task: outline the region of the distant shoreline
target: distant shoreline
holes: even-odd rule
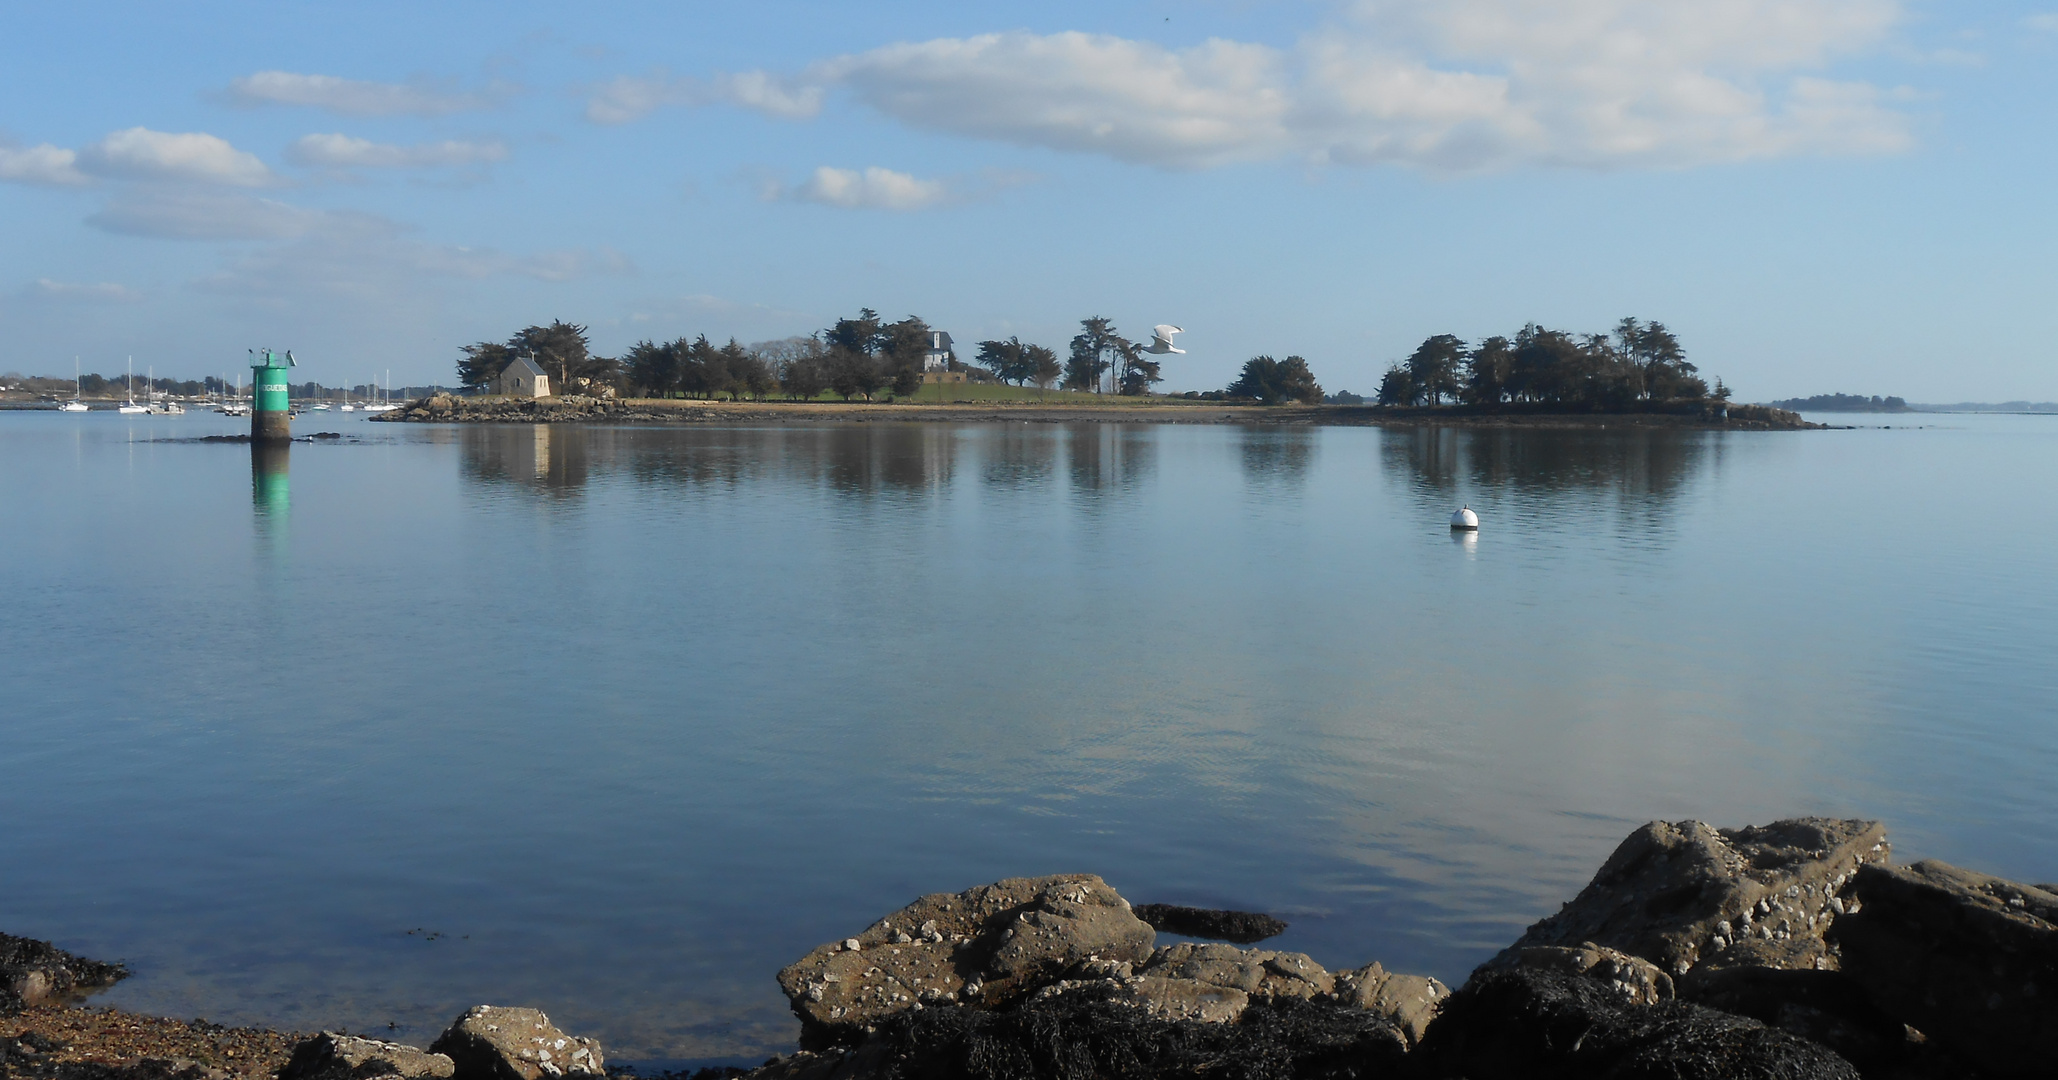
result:
[[[1568,413],[1524,409],[1495,411],[1365,405],[1244,405],[1173,399],[1128,403],[977,403],[935,404],[740,402],[689,400],[508,399],[439,397],[412,401],[398,410],[370,418],[382,423],[752,423],[953,422],[1242,424],[1272,426],[1440,426],[1491,428],[1588,428],[1625,427],[1700,430],[1794,430],[1826,428],[1786,411],[1756,406],[1733,406],[1729,417],[1674,412]]]

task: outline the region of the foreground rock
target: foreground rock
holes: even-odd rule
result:
[[[2058,893],[1924,860],[1908,867],[1868,866],[1858,873],[1853,892],[1862,905],[1838,921],[1834,933],[1846,971],[1880,1009],[1910,1024],[1964,1058],[2002,1075],[2049,1076],[2058,1073]]]
[[[1376,1014],[1392,1022],[1413,1046],[1421,1041],[1442,1000],[1452,992],[1434,977],[1389,973],[1376,961],[1364,967],[1338,974],[1335,981],[1335,996],[1338,1001]]]
[[[1647,1005],[1675,999],[1675,984],[1669,975],[1649,961],[1586,941],[1577,947],[1535,946],[1520,949],[1514,959],[1513,967],[1571,975],[1582,975],[1598,981],[1617,992],[1630,1004]]]
[[[1237,990],[1252,997],[1313,999],[1333,992],[1335,978],[1305,954],[1240,948],[1211,944],[1180,944],[1156,950],[1135,970],[1138,975],[1189,981]]]
[[[1576,1078],[1587,1080],[1858,1080],[1858,1069],[1825,1047],[1751,1019],[1680,1001],[1635,1004],[1604,980],[1578,974],[1519,967],[1483,972],[1444,1002],[1419,1050],[1426,1075],[1470,1078],[1474,1080]]]
[[[1141,962],[1150,955],[1155,931],[1134,916],[1127,902],[1096,875],[1061,875],[1035,878],[1014,878],[955,894],[929,894],[852,937],[820,946],[777,976],[803,1026],[801,1046],[808,1050],[856,1041],[883,1020],[920,1005],[967,1002],[990,1006],[1003,1004],[1050,983],[1083,962]]]
[[[280,1080],[369,1080],[376,1077],[394,1077],[400,1080],[445,1080],[455,1075],[454,1061],[445,1054],[427,1052],[411,1046],[327,1032],[323,1032],[295,1047],[291,1058],[278,1075]]]
[[[1824,942],[1824,931],[1846,909],[1839,895],[1861,867],[1885,861],[1890,852],[1883,827],[1879,822],[1804,818],[1739,829],[1717,829],[1698,821],[1650,823],[1632,834],[1612,854],[1588,886],[1561,911],[1531,926],[1522,938],[1482,966],[1482,972],[1517,967],[1522,950],[1540,946],[1573,947],[1595,944],[1648,960],[1676,978],[1700,965],[1830,969],[1836,965]]]
[[[43,941],[0,934],[0,1009],[17,1008],[25,1005],[76,999],[91,991],[111,986],[129,974],[125,967],[78,957]]]
[[[482,1005],[468,1010],[430,1046],[430,1054],[445,1056],[453,1063],[455,1080],[538,1080],[543,1077],[599,1078],[605,1075],[604,1058],[598,1041],[568,1035],[557,1029],[540,1010]]]

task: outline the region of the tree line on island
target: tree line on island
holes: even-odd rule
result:
[[[1675,334],[1661,322],[1644,323],[1633,317],[1622,319],[1611,333],[1574,334],[1529,323],[1512,338],[1492,335],[1474,346],[1449,333],[1430,336],[1406,359],[1393,365],[1383,377],[1377,397],[1380,405],[1435,406],[1449,403],[1486,408],[1511,404],[1538,404],[1584,411],[1629,411],[1662,403],[1726,401],[1730,395],[1718,378],[1712,389],[1689,361]]]
[[[527,356],[550,376],[561,392],[634,395],[642,397],[810,401],[831,393],[847,401],[912,397],[923,383],[925,358],[935,349],[930,324],[914,315],[892,322],[868,307],[814,334],[745,345],[733,338],[719,346],[704,335],[637,342],[619,359],[593,354],[585,327],[561,321],[525,328],[505,341],[463,346],[457,376],[464,387],[484,391],[517,356]],[[1717,380],[1711,389],[1669,327],[1623,318],[1610,333],[1575,334],[1528,323],[1512,337],[1492,336],[1472,345],[1452,334],[1434,334],[1384,374],[1376,401],[1385,406],[1493,408],[1514,405],[1609,411],[1727,401],[1730,392]],[[1066,353],[1015,338],[980,341],[971,364],[944,349],[944,366],[967,381],[1135,396],[1147,396],[1162,379],[1159,362],[1102,316],[1084,318]],[[1252,357],[1225,390],[1185,393],[1185,398],[1266,403],[1360,403],[1356,394],[1325,395],[1305,357]]]
[[[932,327],[917,315],[890,322],[869,307],[814,334],[745,345],[733,338],[719,346],[704,335],[637,342],[618,359],[593,354],[585,327],[558,319],[547,326],[527,326],[505,341],[463,345],[456,372],[461,386],[485,390],[517,356],[527,356],[566,390],[612,390],[656,398],[696,397],[762,400],[779,393],[793,400],[812,400],[826,393],[870,401],[887,392],[897,397],[912,396],[922,384],[925,360],[932,350]],[[1103,316],[1084,318],[1063,362],[1053,349],[1014,338],[978,342],[973,364],[961,361],[953,350],[946,350],[945,367],[972,381],[1140,396],[1162,380],[1160,364]]]

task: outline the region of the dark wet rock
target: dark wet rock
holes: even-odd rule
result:
[[[605,1074],[603,1053],[598,1041],[570,1036],[557,1029],[542,1012],[534,1009],[480,1005],[469,1009],[429,1047],[430,1054],[447,1056],[454,1065],[454,1080],[538,1080],[543,1077],[599,1077]]]
[[[82,958],[58,948],[49,942],[0,934],[0,1009],[16,1008],[25,1004],[76,999],[92,991],[111,986],[129,974],[124,966]]]
[[[801,1048],[815,1050],[853,1042],[886,1018],[922,1005],[968,1002],[995,1007],[1060,980],[1084,963],[1138,963],[1150,956],[1155,931],[1133,915],[1127,902],[1096,875],[1059,875],[1039,878],[1014,878],[958,893],[930,894],[877,922],[858,935],[820,946],[778,974],[778,981],[802,1022]]]
[[[376,1077],[394,1077],[403,1080],[441,1080],[452,1077],[455,1071],[454,1061],[443,1053],[430,1053],[411,1046],[327,1032],[323,1032],[296,1045],[289,1063],[278,1073],[279,1080],[369,1080]]]
[[[1135,915],[1158,931],[1184,936],[1225,941],[1238,944],[1252,944],[1280,934],[1289,927],[1286,922],[1265,914],[1228,910],[1209,909],[1165,904],[1146,904],[1133,907]]]
[[[1517,942],[1482,966],[1482,971],[1515,967],[1522,949],[1540,946],[1574,947],[1590,942],[1645,959],[1677,977],[1698,964],[1830,968],[1836,963],[1823,944],[1823,932],[1843,908],[1839,895],[1860,867],[1882,861],[1890,854],[1882,825],[1871,821],[1804,818],[1739,829],[1716,829],[1699,821],[1653,822],[1632,833],[1605,862],[1590,884],[1559,912],[1536,923]]]
[[[1424,1075],[1482,1080],[1572,1080],[1856,1080],[1860,1074],[1851,1064],[1823,1046],[1749,1018],[1679,1001],[1635,1005],[1605,980],[1577,974],[1517,967],[1482,972],[1444,1001],[1416,1053]]]
[[[1846,970],[1880,1008],[1972,1062],[1998,1074],[2047,1076],[2058,1070],[2058,894],[1929,860],[1906,867],[1868,866],[1859,872],[1852,892],[1860,907],[1839,919],[1833,931]]]
[[[868,1041],[846,1054],[817,1054],[802,1062],[784,1061],[750,1073],[752,1080],[1089,1080],[1093,1078],[1220,1078],[1224,1080],[1310,1078],[1375,1078],[1405,1075],[1405,1042],[1389,1022],[1366,1011],[1341,1005],[1288,999],[1255,1003],[1233,1024],[1158,1019],[1091,989],[1081,989],[999,1011],[955,1006],[903,1013],[887,1020]]]
[[[1375,962],[1361,968],[1336,974],[1333,994],[1337,1001],[1383,1016],[1398,1028],[1412,1046],[1420,1042],[1441,1001],[1450,994],[1449,988],[1433,977],[1391,973]]]
[[[1680,983],[1681,995],[1697,1004],[1748,1017],[1828,1047],[1860,1069],[1867,1076],[1911,1076],[1966,1077],[1974,1072],[1936,1047],[1923,1034],[1875,1006],[1860,983],[1845,972],[1742,967],[1690,972]]]
[[[1136,975],[1189,980],[1220,987],[1234,988],[1254,998],[1294,997],[1308,1000],[1334,991],[1334,977],[1305,954],[1240,948],[1218,944],[1179,944],[1156,949],[1135,971]]]

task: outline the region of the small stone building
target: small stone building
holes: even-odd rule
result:
[[[527,356],[518,356],[499,374],[496,388],[499,395],[522,398],[540,398],[550,396],[549,376]]]

